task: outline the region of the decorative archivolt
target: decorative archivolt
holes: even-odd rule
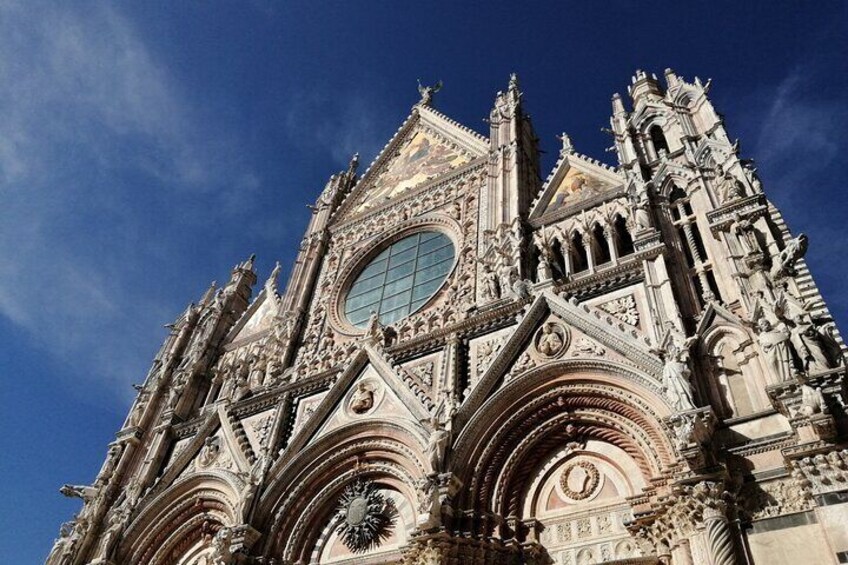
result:
[[[229,471],[216,470],[196,474],[179,481],[151,500],[143,505],[140,512],[127,529],[118,552],[123,557],[120,562],[130,564],[168,564],[180,549],[185,549],[200,539],[200,530],[205,520],[215,524],[216,528],[238,525],[237,510],[239,495],[245,481]]]
[[[453,460],[460,466],[453,471],[470,487],[466,504],[481,511],[514,514],[521,499],[522,485],[527,483],[526,470],[536,466],[539,458],[567,444],[577,429],[581,435],[616,445],[625,451],[637,462],[646,480],[662,476],[675,465],[675,451],[663,429],[660,421],[672,412],[652,378],[643,378],[638,383],[632,371],[605,361],[590,362],[572,360],[552,363],[530,371],[508,383],[479,408],[460,434],[453,451]]]
[[[296,562],[310,555],[335,507],[338,496],[344,487],[356,478],[366,478],[399,492],[408,500],[415,501],[417,494],[416,487],[432,471],[424,455],[426,443],[421,436],[394,422],[373,420],[365,424],[359,422],[350,424],[323,438],[303,451],[280,472],[275,474],[262,496],[256,519],[257,525],[269,533],[263,552],[266,555]]]

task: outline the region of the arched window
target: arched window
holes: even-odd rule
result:
[[[554,271],[554,278],[560,278],[566,274],[565,269],[565,260],[563,250],[561,243],[557,239],[552,246],[552,252],[556,263],[552,266]]]
[[[572,262],[573,272],[578,273],[587,269],[588,269],[588,259],[582,236],[579,232],[575,231],[572,235],[571,246]]]
[[[711,301],[720,301],[721,298],[710,261],[688,196],[682,188],[674,186],[669,194],[669,208],[671,220],[680,242],[679,249],[682,251],[693,287],[695,296],[701,308]]]
[[[616,236],[616,247],[619,258],[620,257],[634,253],[634,246],[632,238],[627,228],[625,219],[621,215],[617,215],[613,224]]]
[[[649,135],[657,157],[659,157],[661,150],[667,153],[670,151],[664,134],[662,128],[658,125],[653,125],[649,130]]]
[[[599,224],[596,223],[592,229],[593,245],[593,255],[595,267],[611,261],[609,247],[603,227]]]

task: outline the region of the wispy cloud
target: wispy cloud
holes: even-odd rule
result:
[[[828,167],[839,154],[840,144],[848,117],[848,106],[841,100],[816,99],[808,93],[817,78],[810,68],[798,67],[785,77],[773,92],[762,93],[764,99],[772,100],[762,125],[757,143],[757,153],[761,161],[770,168],[779,170],[783,178],[782,183],[788,184],[807,178],[809,173]]]
[[[285,126],[289,136],[328,154],[337,165],[346,165],[353,154],[358,152],[366,160],[375,156],[382,147],[381,138],[385,137],[386,128],[391,127],[390,122],[381,112],[375,100],[361,92],[346,93],[341,97],[328,92],[296,91],[291,94]]]
[[[831,259],[842,255],[848,242],[848,235],[844,228],[844,218],[848,208],[845,199],[833,197],[843,192],[841,177],[847,146],[844,133],[848,127],[848,109],[841,88],[830,92],[824,87],[832,83],[827,66],[806,64],[793,68],[776,87],[761,89],[756,99],[769,101],[761,123],[754,153],[762,171],[767,192],[778,205],[794,230],[811,232],[812,247],[808,257],[814,275],[824,291],[832,309],[844,318],[848,312],[848,299],[840,289],[847,273],[843,263]]]
[[[148,343],[172,312],[154,292],[142,292],[139,283],[149,277],[132,258],[143,256],[151,263],[167,264],[178,259],[174,252],[144,233],[157,225],[153,216],[170,204],[174,208],[199,197],[218,204],[193,217],[190,206],[171,213],[178,221],[197,224],[216,210],[226,213],[243,205],[245,193],[257,189],[259,181],[231,141],[199,113],[190,98],[125,17],[107,3],[79,4],[1,1],[0,6],[0,197],[4,203],[0,211],[0,313],[32,336],[42,347],[62,357],[73,357],[84,371],[124,387],[129,374],[139,375],[147,361],[137,347],[127,346],[136,338]]]

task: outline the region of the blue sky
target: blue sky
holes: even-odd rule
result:
[[[0,373],[2,389],[0,544],[9,563],[42,562],[60,525],[78,509],[78,501],[63,499],[56,489],[64,482],[91,482],[132,399],[131,383],[141,381],[169,323],[214,280],[225,280],[231,266],[255,251],[261,277],[278,259],[288,269],[308,218],[307,204],[313,202],[329,175],[345,166],[354,150],[368,163],[398,127],[417,98],[415,81],[445,81],[436,106],[460,122],[487,135],[483,119],[510,72],[517,71],[544,150],[545,176],[559,147],[554,135],[567,130],[579,151],[611,163],[606,134],[612,92],[624,92],[636,67],[658,73],[670,66],[686,77],[713,78],[712,98],[746,157],[756,158],[768,195],[781,207],[791,228],[810,235],[809,265],[844,332],[848,327],[848,294],[842,288],[848,269],[838,257],[846,246],[844,180],[848,124],[847,5],[841,2],[650,2],[520,3],[390,2],[55,2],[0,0]]]

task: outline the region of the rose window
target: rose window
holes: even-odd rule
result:
[[[381,324],[388,325],[420,309],[441,287],[453,267],[455,250],[451,239],[441,232],[425,231],[408,236],[390,245],[370,261],[357,276],[346,297],[344,310],[348,320],[355,326],[365,328],[373,311],[377,315]]]

